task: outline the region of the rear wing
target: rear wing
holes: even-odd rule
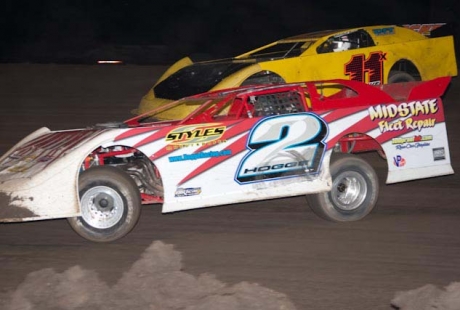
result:
[[[407,100],[409,101],[414,100],[421,100],[425,98],[436,97],[441,97],[445,92],[451,81],[451,77],[447,76],[448,77],[441,77],[428,81],[426,81],[412,88]]]
[[[436,78],[428,81],[417,81],[401,83],[383,84],[377,87],[384,92],[389,95],[396,101],[406,101],[421,100],[429,98],[441,97],[444,93],[449,85],[451,80],[450,76]]]
[[[430,23],[428,24],[407,24],[401,25],[404,27],[420,33],[428,37],[431,37],[433,31],[441,27],[446,25],[446,23]]]

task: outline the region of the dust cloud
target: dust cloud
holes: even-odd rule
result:
[[[229,287],[209,274],[202,274],[197,277],[182,271],[182,258],[181,253],[173,249],[172,245],[165,244],[155,240],[125,274],[111,287],[101,280],[95,271],[86,270],[77,265],[61,273],[49,268],[30,273],[17,289],[0,296],[0,302],[7,310],[80,309],[115,310],[119,309],[180,310],[260,310],[295,310],[293,303],[283,294],[253,283],[242,282]]]
[[[455,282],[450,284],[443,290],[431,284],[426,285],[417,289],[412,290],[405,292],[401,292],[397,293],[391,303],[396,309],[405,310],[460,310],[460,282]]]
[[[84,309],[105,310],[129,309],[134,310],[216,310],[297,310],[286,295],[261,286],[255,283],[241,282],[232,286],[226,285],[210,274],[202,274],[196,277],[183,271],[182,255],[171,246],[160,241],[154,241],[141,256],[119,280],[115,285],[109,286],[99,278],[97,272],[74,266],[61,273],[49,268],[30,273],[23,282],[13,291],[0,295],[0,303],[5,310],[80,310]],[[460,282],[455,282],[442,289],[430,284],[417,289],[396,293],[391,303],[392,309],[409,310],[460,310]]]

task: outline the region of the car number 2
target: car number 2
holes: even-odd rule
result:
[[[247,147],[250,151],[244,156],[239,165],[235,177],[237,182],[242,183],[263,181],[269,179],[282,178],[286,177],[317,173],[320,167],[323,155],[326,148],[325,139],[328,131],[326,123],[316,115],[309,113],[299,113],[301,114],[283,115],[266,118],[257,123],[249,134],[247,142]]]

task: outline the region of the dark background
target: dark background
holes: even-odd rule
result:
[[[330,1],[287,0],[283,1],[249,0],[222,1],[202,0],[187,1],[171,0],[116,0],[108,1],[86,0],[39,0],[35,1],[19,0],[4,0],[0,6],[0,62],[65,63],[94,63],[99,59],[122,59],[125,63],[146,64],[166,64],[186,55],[208,54],[214,57],[228,57],[288,36],[319,30],[344,28],[383,24],[395,24],[441,22],[450,22],[450,32],[456,34],[458,29],[456,22],[460,17],[460,0],[368,0]]]

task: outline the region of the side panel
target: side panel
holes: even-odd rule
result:
[[[392,183],[449,174],[453,173],[450,160],[443,106],[440,98],[429,99],[332,110],[318,115],[306,113],[210,124],[200,124],[161,129],[150,134],[144,132],[139,137],[126,135],[124,139],[116,142],[138,148],[155,162],[163,178],[165,193],[164,212],[168,212],[248,201],[300,195],[329,190],[331,183],[328,166],[333,147],[344,136],[351,133],[365,133],[381,144],[386,154],[389,170],[387,183]]]
[[[150,157],[158,168],[162,177],[165,190],[163,212],[169,212],[234,203],[299,195],[328,190],[330,186],[328,167],[330,152],[326,152],[327,126],[322,119],[312,113],[301,113],[218,123],[177,126],[141,134],[134,130],[123,135],[115,144],[131,145]]]
[[[76,182],[81,161],[77,153],[73,153],[64,160],[57,161],[43,171],[30,178],[24,178],[14,179],[4,182],[1,187],[0,194],[1,207],[0,212],[0,221],[5,222],[38,220],[78,216],[79,214],[79,208]]]
[[[259,63],[262,69],[276,72],[288,82],[309,81],[331,79],[349,79],[376,85],[387,83],[389,74],[395,63],[401,60],[410,60],[420,72],[422,80],[427,80],[443,76],[456,76],[458,72],[452,36],[407,42],[376,46],[345,51],[310,55],[297,58]]]
[[[383,47],[389,51],[388,58],[388,65],[386,69],[389,71],[393,63],[401,59],[412,61],[419,71],[422,80],[429,80],[443,76],[455,76],[458,74],[455,50],[454,48],[453,37],[449,36],[450,37],[442,37],[410,42],[401,44],[396,44]],[[388,73],[385,74],[388,78]]]
[[[451,162],[443,105],[440,98],[429,99],[375,106],[368,109],[369,118],[378,127],[372,132],[376,136],[377,141],[381,143],[387,157],[389,173],[387,179],[387,183],[392,183],[451,174],[453,173]]]
[[[389,171],[386,183],[392,183],[452,174],[453,170],[451,164],[443,106],[440,97],[428,99],[377,105],[369,107],[360,107],[333,111],[323,114],[323,117],[329,125],[329,131],[328,148],[333,146],[344,136],[354,133],[363,133],[375,139],[382,147],[385,152]]]
[[[82,162],[89,153],[107,140],[112,141],[117,132],[87,131],[59,132],[49,132],[33,140],[27,137],[28,143],[16,145],[8,155],[2,158],[0,165],[0,201],[2,205],[0,209],[0,222],[39,220],[55,218],[71,217],[80,215],[78,196],[78,190],[77,181]]]

